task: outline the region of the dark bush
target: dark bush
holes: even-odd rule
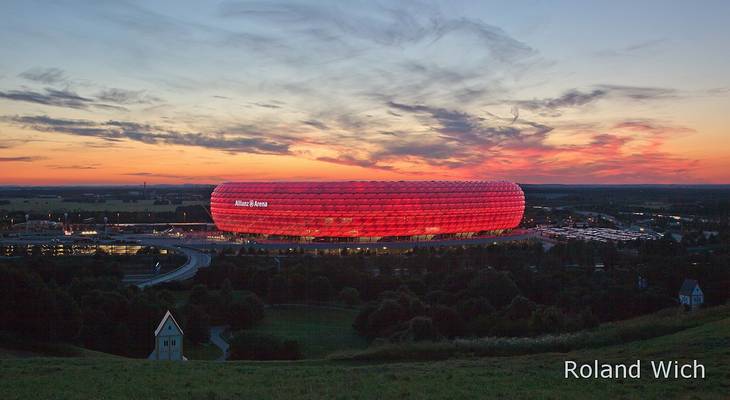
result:
[[[533,311],[529,324],[531,332],[537,335],[549,333],[555,333],[564,332],[566,329],[566,324],[568,319],[564,313],[558,308],[554,306],[550,306],[548,307],[540,307]]]
[[[461,317],[453,308],[442,306],[435,306],[431,313],[431,317],[436,328],[440,334],[450,339],[460,336],[464,336],[466,332],[466,327]]]
[[[207,343],[210,338],[210,319],[204,308],[201,306],[191,306],[186,319],[185,332],[185,338],[194,343]]]
[[[328,278],[321,276],[315,278],[309,282],[308,287],[308,297],[312,300],[324,302],[329,300],[331,296],[332,292],[332,286]]]
[[[512,300],[508,306],[505,311],[505,316],[509,319],[514,320],[530,318],[532,314],[536,307],[535,303],[526,298],[522,296],[515,296]]]
[[[410,339],[414,341],[433,341],[439,339],[439,333],[434,324],[431,318],[425,317],[415,317],[408,322],[409,327],[408,330]]]
[[[396,325],[404,319],[404,311],[398,302],[391,300],[386,300],[381,303],[379,307],[370,314],[368,318],[368,336],[373,337],[386,337],[393,333],[396,329]]]
[[[229,325],[235,330],[250,328],[263,319],[264,313],[264,306],[260,299],[255,294],[251,293],[239,301],[234,301],[229,308],[228,321]]]
[[[360,295],[358,290],[354,288],[350,287],[345,287],[340,291],[339,296],[340,300],[346,305],[351,307],[360,303]]]
[[[457,309],[462,318],[466,321],[469,321],[479,316],[492,314],[495,310],[486,298],[482,297],[478,297],[476,298],[468,298],[459,302],[457,305]]]
[[[277,304],[286,303],[288,300],[288,283],[286,277],[283,275],[280,274],[273,276],[269,283],[268,292],[268,299],[269,303],[273,304]]]

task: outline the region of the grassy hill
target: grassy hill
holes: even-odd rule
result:
[[[284,339],[295,340],[299,342],[305,358],[322,358],[333,352],[348,349],[363,349],[367,347],[367,341],[358,335],[351,325],[358,314],[358,310],[308,306],[278,306],[267,309],[264,320],[250,331],[269,334]]]
[[[437,361],[407,362],[365,362],[322,360],[294,362],[238,362],[220,363],[201,361],[178,363],[106,358],[35,358],[0,360],[0,397],[5,399],[62,398],[165,398],[224,399],[245,398],[268,399],[313,398],[350,398],[371,399],[394,398],[553,398],[557,399],[676,398],[727,399],[730,393],[730,318],[724,306],[708,314],[716,317],[696,326],[658,337],[617,345],[559,353],[547,353],[517,356],[476,358],[467,356]],[[638,358],[646,361],[642,380],[563,380],[563,364],[565,360],[588,362],[595,359],[610,363],[633,362]],[[654,379],[650,377],[648,360],[671,360],[690,361],[695,358],[705,365],[708,377],[703,380]]]

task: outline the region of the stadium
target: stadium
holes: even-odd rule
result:
[[[245,237],[294,242],[344,242],[373,243],[403,241],[424,241],[497,237],[507,234],[519,225],[524,212],[524,193],[516,183],[502,181],[344,181],[340,182],[227,182],[216,187],[211,196],[211,215],[218,229]]]

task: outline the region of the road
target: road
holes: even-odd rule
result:
[[[215,326],[210,328],[210,341],[215,345],[221,349],[222,355],[215,361],[224,361],[228,358],[229,352],[229,344],[223,339],[221,335],[227,328],[227,326]]]
[[[204,268],[209,266],[211,261],[210,255],[201,252],[187,247],[174,246],[174,250],[178,251],[186,255],[187,261],[179,268],[172,271],[142,282],[136,283],[138,287],[143,288],[156,285],[167,282],[185,280],[193,277],[197,272],[199,268]],[[153,244],[146,241],[142,241],[143,244]],[[163,247],[158,244],[153,245]]]

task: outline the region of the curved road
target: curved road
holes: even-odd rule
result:
[[[174,281],[185,280],[193,277],[199,268],[204,268],[209,266],[211,261],[210,255],[201,252],[187,247],[173,246],[174,249],[181,252],[186,255],[187,261],[179,268],[172,271],[145,281],[136,284],[138,287],[143,288],[156,285],[167,282]],[[143,241],[143,244],[149,244],[161,247],[170,247],[150,241]]]

